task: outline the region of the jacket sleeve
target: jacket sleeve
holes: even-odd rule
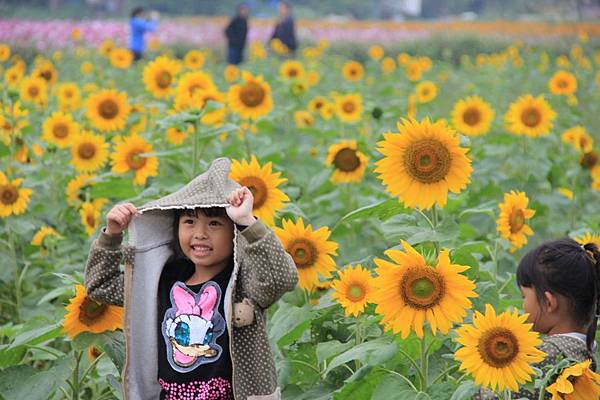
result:
[[[100,235],[93,243],[89,253],[85,271],[85,286],[88,296],[92,299],[102,303],[114,305],[123,306],[123,298],[124,276],[123,272],[119,268],[123,255],[123,250],[121,245],[122,235],[115,236],[106,234],[103,230]]]
[[[249,278],[246,290],[251,299],[262,308],[267,308],[274,303],[286,292],[295,289],[298,281],[297,270],[292,258],[285,250],[273,231],[269,229],[260,221],[256,222],[242,231],[241,236],[240,262]]]

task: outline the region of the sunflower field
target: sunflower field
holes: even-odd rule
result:
[[[0,377],[0,399],[123,399],[120,373],[124,364],[123,309],[90,300],[82,285],[88,251],[112,205],[124,201],[139,205],[179,189],[221,155],[232,159],[231,178],[252,189],[256,216],[272,227],[298,268],[300,286],[269,309],[269,333],[284,399],[387,399],[468,400],[481,391],[504,399],[523,388],[563,390],[551,385],[560,365],[548,371],[530,367],[545,357],[536,347],[542,341],[522,313],[522,296],[515,280],[516,266],[526,251],[548,239],[569,236],[582,243],[600,243],[600,162],[597,146],[600,136],[600,33],[581,30],[554,43],[511,41],[497,50],[473,54],[448,47],[435,56],[426,55],[429,38],[409,52],[397,44],[339,45],[326,39],[304,44],[293,58],[282,43],[251,42],[245,64],[225,67],[219,50],[199,46],[182,52],[156,43],[142,61],[134,62],[130,53],[109,39],[93,46],[80,39],[82,27],[72,32],[72,46],[30,53],[9,42],[0,43]],[[585,377],[588,392],[600,396],[600,377],[590,371],[589,364],[566,367],[563,376]]]

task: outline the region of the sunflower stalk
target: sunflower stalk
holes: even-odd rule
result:
[[[69,383],[72,390],[71,396],[71,400],[79,400],[80,389],[81,387],[81,383],[79,375],[79,369],[81,360],[83,353],[83,351],[76,350],[74,353],[75,360],[75,364],[72,375],[71,380]]]
[[[423,392],[427,392],[428,382],[428,352],[429,348],[426,342],[426,331],[421,339],[421,344],[420,348],[421,352],[420,367],[421,388],[419,389]]]
[[[438,214],[437,205],[434,204],[431,211],[431,218],[432,228],[434,232],[437,230],[438,222]],[[440,245],[439,241],[435,241],[434,243],[435,249],[435,253],[436,257],[439,256],[440,249]]]

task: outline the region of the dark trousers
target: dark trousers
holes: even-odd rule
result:
[[[244,48],[234,47],[228,47],[227,60],[228,64],[232,64],[236,65],[239,64],[243,61],[243,54]]]

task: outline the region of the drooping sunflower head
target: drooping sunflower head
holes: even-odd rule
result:
[[[576,77],[572,73],[565,71],[557,71],[550,79],[548,83],[549,89],[551,93],[555,94],[566,95],[570,95],[574,93],[577,89],[577,81]]]
[[[446,204],[448,192],[457,193],[467,186],[472,169],[471,161],[467,156],[468,149],[460,147],[458,135],[446,125],[444,119],[433,123],[426,119],[420,122],[410,119],[398,123],[399,133],[384,133],[384,140],[378,143],[378,150],[385,157],[375,163],[377,167],[375,171],[386,186],[387,191],[396,196],[408,207],[430,208],[436,203],[442,207]]]
[[[27,208],[31,194],[34,192],[30,189],[20,187],[23,182],[23,179],[16,179],[9,181],[5,174],[0,171],[0,217],[7,217],[11,215],[18,215],[24,213]]]
[[[54,236],[55,237],[61,237],[61,235],[53,228],[44,224],[34,235],[30,243],[35,246],[44,246],[44,240],[48,237]]]
[[[111,65],[117,68],[122,69],[126,69],[130,67],[133,61],[133,54],[130,50],[123,48],[114,48],[110,53],[110,57]]]
[[[286,219],[282,219],[282,228],[274,227],[275,232],[285,249],[291,256],[298,270],[300,288],[311,291],[319,280],[318,275],[329,278],[336,267],[335,262],[332,256],[337,255],[338,244],[328,240],[331,233],[327,227],[322,227],[314,231],[310,224],[305,226],[302,218],[299,218],[296,223]]]
[[[593,150],[590,151],[582,154],[580,158],[580,164],[582,168],[590,170],[594,169],[598,164],[600,159],[597,152]]]
[[[595,399],[600,398],[600,375],[591,370],[591,366],[592,360],[588,360],[581,362],[570,366],[564,369],[553,384],[549,385],[546,389],[552,396],[552,400],[574,400]]]
[[[527,220],[531,218],[535,214],[535,210],[527,208],[529,200],[524,192],[512,191],[509,193],[505,193],[503,202],[499,204],[500,212],[497,222],[497,229],[503,238],[510,241],[512,246],[511,253],[525,245],[528,241],[527,236],[533,234],[531,227],[526,224]]]
[[[401,333],[402,338],[406,338],[412,329],[418,337],[423,337],[425,320],[434,334],[438,329],[443,333],[447,333],[454,323],[461,322],[466,314],[466,310],[472,306],[469,298],[476,297],[475,284],[462,274],[470,267],[451,263],[448,250],[440,251],[437,266],[429,266],[424,257],[406,242],[401,241],[404,251],[393,249],[384,252],[392,261],[376,258],[374,261],[377,266],[375,282],[375,290],[371,299],[377,306],[375,311],[383,316],[382,323],[385,328],[397,333]]]
[[[557,115],[542,95],[535,98],[529,94],[521,97],[510,105],[505,117],[508,131],[517,135],[523,135],[531,137],[545,136],[548,135],[552,127],[552,122]]]
[[[585,153],[592,151],[593,147],[593,139],[584,126],[578,125],[573,127],[566,130],[561,136],[562,141],[565,143],[571,144],[575,149]]]
[[[101,211],[102,207],[107,201],[106,199],[97,199],[90,202],[84,202],[81,207],[80,212],[81,221],[84,228],[88,236],[92,236],[99,226],[100,222]]]
[[[356,140],[345,140],[331,146],[328,151],[326,165],[335,167],[330,180],[335,183],[341,183],[360,182],[364,175],[368,163],[368,159],[365,154],[357,150],[357,144]]]
[[[342,68],[342,75],[347,81],[354,82],[362,80],[364,76],[364,68],[361,63],[351,60],[345,63]]]
[[[542,344],[537,332],[531,330],[532,324],[524,323],[527,319],[527,314],[519,316],[517,311],[500,313],[498,316],[490,304],[486,304],[486,310],[485,314],[475,311],[472,325],[463,325],[457,329],[458,337],[455,341],[464,346],[455,352],[455,358],[461,362],[460,369],[466,371],[473,376],[476,383],[494,390],[502,391],[507,388],[516,393],[519,385],[531,380],[535,373],[530,365],[544,360],[545,354],[535,347]]]
[[[432,101],[437,97],[438,89],[436,84],[428,80],[420,82],[416,85],[415,91],[417,99],[420,103],[428,103]]]
[[[93,175],[86,174],[82,174],[68,182],[65,192],[67,199],[67,203],[72,206],[77,206],[84,201],[85,202],[87,189],[88,189],[95,184],[94,179],[97,178]]]
[[[242,73],[243,82],[239,84],[231,86],[228,92],[229,105],[233,111],[239,114],[242,118],[257,119],[262,116],[266,115],[271,111],[273,104],[270,85],[263,80],[262,76],[254,76],[247,72]]]
[[[285,60],[281,65],[279,71],[280,76],[285,79],[300,79],[304,77],[305,71],[304,67],[300,61],[294,60]]]
[[[355,267],[349,266],[344,270],[338,273],[340,277],[332,282],[332,286],[334,290],[332,297],[344,308],[346,316],[353,315],[355,318],[359,313],[363,312],[366,305],[370,302],[370,298],[374,289],[373,279],[370,272],[358,263]]]
[[[143,80],[147,90],[151,92],[156,98],[162,98],[171,94],[173,85],[176,79],[176,75],[179,71],[180,67],[178,63],[166,56],[161,56],[144,66]]]
[[[104,89],[90,95],[87,101],[87,117],[94,127],[102,131],[111,131],[124,129],[128,117],[131,109],[127,99],[127,93],[113,90]]]
[[[361,119],[363,111],[363,105],[362,96],[357,93],[349,94],[336,96],[335,101],[335,112],[337,116],[341,121],[353,123],[358,121]]]
[[[79,125],[75,122],[70,114],[60,112],[55,112],[43,122],[43,133],[42,138],[49,143],[55,144],[58,148],[65,148],[71,145],[74,139],[79,133]]]
[[[69,337],[72,338],[83,332],[100,333],[109,330],[121,329],[123,326],[123,317],[124,315],[123,308],[115,306],[99,303],[88,297],[84,287],[80,285],[76,285],[76,296],[70,300],[70,304],[66,308],[68,312],[65,316],[63,322],[63,328]]]
[[[112,172],[119,173],[125,173],[129,171],[134,171],[135,175],[133,182],[137,185],[144,185],[149,177],[158,175],[158,170],[159,162],[157,156],[147,155],[154,152],[152,145],[145,140],[141,136],[135,135],[131,135],[117,140],[114,151],[111,155],[112,167]]]
[[[252,193],[254,198],[253,209],[253,214],[258,218],[262,220],[269,225],[273,225],[276,212],[282,209],[289,200],[288,196],[278,187],[288,180],[284,178],[280,178],[281,172],[272,172],[272,163],[270,162],[262,166],[258,162],[255,156],[252,156],[251,161],[241,160],[233,160],[229,177],[241,185],[247,187]]]
[[[108,157],[108,145],[102,136],[96,135],[88,131],[84,131],[80,135],[76,136],[72,142],[71,149],[71,163],[78,172],[94,172],[104,165]]]
[[[490,104],[486,102],[478,96],[470,96],[457,102],[454,107],[452,113],[452,119],[454,127],[463,134],[471,136],[476,136],[483,135],[489,132],[495,113]]]

